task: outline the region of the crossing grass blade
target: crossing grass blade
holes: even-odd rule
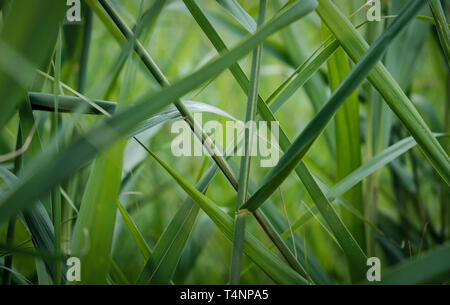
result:
[[[417,144],[412,137],[408,137],[394,144],[387,148],[370,160],[362,165],[344,178],[330,189],[331,191],[326,193],[327,197],[330,201],[336,200],[336,197],[341,196],[355,185],[359,183],[372,174],[407,152],[414,148]],[[314,214],[318,213],[318,208],[315,206],[311,208],[310,213],[306,213],[292,224],[292,230],[296,230],[312,218]],[[285,229],[282,235],[283,237],[287,237],[291,231]],[[445,137],[449,137],[449,135],[435,134],[436,138]]]
[[[282,284],[307,284],[308,282],[271,252],[266,249],[254,236],[246,232],[243,249],[246,254],[269,276],[277,283]],[[233,222],[232,218],[222,211],[216,203],[187,183],[166,164],[148,149],[149,154],[162,166],[183,189],[213,221],[220,230],[226,235],[227,239],[232,240],[233,230]]]
[[[109,270],[113,236],[116,220],[117,204],[121,181],[123,159],[126,143],[126,139],[120,139],[117,143],[99,155],[94,162],[82,200],[80,210],[74,227],[71,253],[77,253],[81,263],[81,270],[83,277],[78,284],[104,284]],[[130,58],[127,66],[119,99],[119,103],[118,107],[124,107],[127,103],[127,95],[129,94],[134,64]]]
[[[141,273],[137,282],[137,284],[169,284],[181,256],[182,251],[189,236],[196,220],[199,209],[191,200],[186,200],[160,238],[154,249],[153,255],[147,260],[144,269]]]
[[[450,217],[448,181],[444,178],[448,165],[449,111],[450,91],[446,47],[448,4],[442,1],[399,0],[382,3],[381,22],[370,22],[366,16],[368,4],[361,6],[360,0],[296,0],[267,2],[268,21],[263,25],[255,23],[259,1],[145,1],[87,0],[81,2],[81,22],[63,21],[64,11],[77,10],[79,4],[62,4],[56,18],[46,1],[39,4],[0,0],[0,90],[4,91],[0,133],[0,281],[4,284],[74,284],[72,276],[66,277],[66,261],[69,255],[82,258],[81,284],[130,285],[137,284],[366,284],[367,256],[381,258],[381,279],[389,284],[447,284],[450,277],[444,258],[447,254]],[[233,157],[225,122],[243,126],[245,107],[249,107],[245,121],[279,122],[278,139],[268,139],[264,126],[258,129],[257,151],[250,175],[249,157]],[[211,154],[199,158],[183,149],[183,158],[174,151],[175,142],[185,147],[187,138],[172,140],[176,121],[183,120],[195,133],[183,129],[195,143],[200,137],[204,150],[227,148],[226,156]],[[257,167],[258,161],[266,160],[264,145],[283,157],[275,169]],[[361,232],[348,219],[364,225],[367,242],[361,241]],[[364,211],[354,207],[358,199],[365,204]],[[257,55],[260,51],[263,60],[256,66]],[[360,195],[360,185],[364,185],[364,201]],[[292,145],[290,135],[300,135]],[[329,33],[320,33],[323,26],[329,27]],[[50,28],[50,21],[60,20]]]
[[[111,18],[124,36],[133,43],[136,51],[150,72],[159,84],[164,87],[170,85],[166,77],[140,42],[136,40],[135,36],[120,17],[108,0],[100,0],[99,2]],[[192,115],[181,100],[177,99],[174,104],[186,120],[194,134],[202,143],[206,143],[205,148],[208,149],[213,160],[217,163],[219,167],[228,179],[234,185],[235,189],[237,187],[236,180],[226,162],[221,156],[215,145],[211,145],[212,141],[208,135],[203,130],[195,121]],[[309,13],[315,6],[314,2],[306,2],[302,4],[303,14]]]
[[[316,203],[322,206],[321,212],[325,213],[330,223],[337,225],[336,232],[342,235],[342,240],[349,241],[349,252],[354,256],[348,259],[349,265],[352,269],[353,274],[361,274],[365,258],[363,253],[358,245],[343,224],[335,212],[331,207],[327,199],[313,179],[310,179],[311,175],[308,169],[304,163],[301,161],[299,166],[295,168],[296,173],[305,185],[310,195]],[[227,49],[224,43],[195,2],[190,0],[185,0],[184,2],[195,19],[219,53]],[[240,66],[237,64],[230,67],[230,71],[236,79],[242,90],[248,90],[249,82]],[[273,114],[263,99],[259,96],[258,101],[258,110],[261,117],[267,122],[276,120]],[[291,143],[282,128],[279,128],[279,145],[285,152],[291,144]],[[285,258],[290,258],[292,254],[289,249],[280,248],[281,251],[285,251]],[[279,234],[275,231],[275,236],[284,244]],[[297,262],[294,257],[293,266]],[[303,271],[299,270],[300,274]]]
[[[23,217],[31,235],[33,243],[36,249],[41,249],[50,253],[54,252],[55,243],[54,230],[51,220],[41,202],[37,201],[35,204],[23,212]],[[7,183],[10,187],[16,183],[17,183],[18,179],[14,174],[5,169],[0,167],[0,178]],[[51,261],[46,260],[44,265],[47,269],[52,277],[56,277],[56,273],[55,264]],[[62,273],[64,269],[59,270],[62,281],[64,284],[65,277]]]
[[[294,82],[284,91],[282,93],[278,92],[280,94],[271,109],[276,112],[287,99],[300,87],[304,85],[307,94],[315,111],[318,111],[326,100],[326,87],[319,75],[314,74],[323,62],[321,62],[322,56],[330,56],[330,54],[334,52],[333,48],[336,45],[331,45],[319,55],[314,62],[310,62],[312,66],[309,70],[307,66],[305,69],[306,74],[295,78],[296,82]],[[293,60],[294,67],[299,67],[297,70],[304,66],[299,64],[307,61],[306,53],[302,44],[298,42],[297,36],[291,28],[288,27],[282,30],[282,38],[290,58]],[[327,143],[331,152],[334,153],[334,141],[332,136],[330,133],[334,128],[331,126],[326,132]],[[241,24],[250,32],[252,32],[252,27],[248,25],[250,21]],[[230,13],[237,19],[241,19],[234,11],[230,10]],[[272,96],[267,100],[267,104],[271,104],[273,96]],[[239,6],[239,10],[244,10],[237,2],[233,5]]]
[[[116,111],[117,102],[113,102],[94,99],[89,99],[89,105],[84,98],[72,96],[58,96],[58,111],[61,113],[76,113],[102,115],[108,114],[111,115]],[[128,133],[127,137],[131,137],[172,119],[176,119],[181,117],[180,113],[173,105],[166,108],[168,109],[162,111],[141,123],[130,132]],[[54,99],[53,95],[44,93],[33,92],[29,92],[28,96],[30,101],[32,110],[46,111],[53,112],[55,108],[53,100]],[[230,114],[217,107],[200,102],[192,101],[185,101],[184,103],[189,111],[192,113],[209,113],[214,114],[236,121],[238,120]]]
[[[37,158],[34,168],[27,171],[20,183],[0,200],[0,224],[21,209],[27,206],[29,202],[43,194],[57,183],[66,179],[84,164],[93,158],[99,151],[104,149],[132,129],[138,124],[168,104],[199,86],[206,81],[218,75],[241,58],[271,34],[308,13],[315,8],[316,1],[302,1],[294,4],[233,49],[214,60],[199,70],[166,88],[156,93],[142,97],[132,106],[119,112],[95,127],[83,137],[73,141],[69,147],[57,155],[50,148],[41,156]],[[146,103],[149,99],[153,103]]]
[[[247,202],[243,208],[247,208],[251,211],[256,210],[272,192],[275,189],[279,186],[302,158],[329,121],[345,100],[364,79],[382,56],[389,43],[410,20],[413,15],[421,8],[423,4],[417,1],[407,8],[383,34],[370,48],[337,89],[326,104],[301,133],[285,153],[278,163],[269,173],[265,178],[259,189]]]
[[[309,79],[305,82],[303,87],[310,101],[315,113],[317,113],[328,99],[326,84],[320,74],[314,74],[309,77]],[[308,58],[305,48],[305,43],[300,41],[300,36],[296,34],[292,26],[290,27],[286,27],[281,33],[281,37],[287,50],[297,67],[301,65]],[[331,155],[335,154],[334,126],[330,124],[325,130],[324,134],[327,145]],[[277,0],[277,2],[279,6],[281,1]]]
[[[333,94],[327,103],[302,132],[288,149],[275,167],[270,171],[261,184],[260,188],[250,198],[243,207],[251,211],[255,211],[286,178],[292,170],[294,170],[310,146],[345,100],[356,88],[364,79],[382,56],[389,44],[395,36],[412,18],[424,4],[417,1],[402,13],[371,47]],[[363,270],[364,255],[358,245],[355,245],[355,241],[332,208],[324,196],[320,205],[317,201],[318,210],[322,209],[325,217],[330,226],[347,255],[357,255],[357,259],[354,260],[357,269],[352,269],[352,274],[354,279],[362,276],[360,272]],[[311,192],[318,193],[322,193],[309,173],[303,178],[310,183],[309,185],[304,181],[305,185]],[[331,212],[326,217],[326,206]]]
[[[223,26],[227,31],[240,37],[244,37],[250,33],[247,29],[245,29],[226,18],[220,14],[213,12],[207,12],[206,14],[210,20],[219,25]],[[287,51],[278,43],[271,40],[268,40],[263,43],[265,52],[270,55],[284,63],[292,67],[296,67],[289,55]]]
[[[137,284],[169,284],[177,267],[178,262],[180,261],[182,252],[188,240],[189,235],[193,229],[199,211],[199,207],[192,199],[188,198],[183,203],[163,233],[160,237],[158,242],[155,246],[153,255],[147,258],[145,266],[137,280]],[[218,169],[215,164],[204,175],[197,184],[195,188],[201,192],[205,193],[209,184],[217,173]]]
[[[271,95],[267,100],[267,104],[270,104],[270,107],[273,112],[277,112],[289,99],[300,88],[307,83],[307,82],[319,69],[326,60],[339,48],[339,41],[334,40],[329,43],[316,55],[314,54],[309,58],[290,75]]]
[[[227,47],[215,29],[206,17],[201,8],[197,5],[195,1],[189,0],[183,0],[190,12],[216,49],[220,53],[226,51]],[[301,274],[305,276],[304,267],[299,266],[298,260],[293,255],[286,244],[276,230],[270,230],[271,225],[270,223],[266,223],[263,227],[266,232],[272,232],[269,236],[288,262]],[[229,69],[242,90],[247,94],[249,89],[249,81],[239,64],[235,63]],[[275,117],[261,96],[258,96],[257,105],[259,114],[266,122],[276,121]],[[289,140],[282,128],[279,131],[280,135],[279,144],[284,151],[290,144]],[[309,170],[302,163],[296,171],[299,176],[303,181],[302,175]],[[258,215],[258,211],[254,215],[260,223],[264,222],[267,218]],[[312,193],[313,198],[316,199],[316,195],[324,199],[324,195],[320,193]]]
[[[54,226],[48,213],[48,210],[51,210],[51,200],[50,196],[46,196],[37,201],[29,207],[22,211],[24,221],[31,235],[34,247],[38,250],[50,252],[54,252],[56,257],[60,255],[55,252],[55,233]],[[19,108],[20,128],[21,138],[27,138],[31,137],[29,148],[21,156],[15,160],[18,176],[28,166],[32,163],[33,156],[43,151],[38,131],[35,131],[37,123],[31,110],[30,103],[26,98]],[[46,282],[49,275],[53,278],[58,279],[61,283],[65,283],[65,265],[60,268],[54,268],[62,262],[51,260],[44,260],[42,261],[36,260],[36,265],[39,270],[38,277],[40,281]],[[10,188],[20,180],[6,170],[1,169],[2,177],[9,182]],[[52,104],[54,102],[52,94],[50,95]]]
[[[446,183],[450,185],[450,160],[448,155],[432,134],[429,128],[420,115],[412,103],[405,94],[383,65],[380,63],[375,66],[373,71],[368,75],[368,79],[371,83],[380,93],[389,106],[402,122],[417,142],[435,169]],[[360,61],[364,54],[368,52],[368,45],[348,20],[337,8],[330,0],[320,0],[317,12],[339,41],[346,52],[354,62]],[[401,15],[394,20],[393,25],[396,21],[401,20]],[[402,19],[404,22],[409,20]],[[382,34],[386,34],[387,30]]]
[[[285,11],[288,12],[293,12],[295,8],[298,12],[297,13],[299,17],[311,11],[314,6],[312,6],[312,1],[311,3],[307,3],[306,5],[297,6],[295,5]],[[155,73],[155,71],[157,72],[158,70],[156,66],[156,64],[154,68],[153,66],[154,71],[153,71],[157,78],[160,78],[163,84],[165,83],[163,75],[159,73]],[[186,113],[184,105],[180,104],[178,105],[180,110],[184,110],[184,113]],[[108,9],[108,2],[103,1],[102,4],[106,6]],[[148,62],[152,63],[151,58],[147,57],[146,58],[147,62]],[[79,237],[79,239],[76,239],[77,242],[83,239],[85,237]],[[78,232],[79,236],[82,235],[80,234],[82,233]],[[294,18],[293,14],[290,18]],[[78,246],[83,242],[79,242]],[[277,22],[273,22],[272,25],[276,23]],[[107,240],[105,240],[105,243],[107,243]],[[284,14],[284,13],[280,15],[280,16]],[[276,19],[273,21],[276,21],[277,17]],[[131,35],[127,35],[128,37]],[[117,18],[117,15],[113,15],[116,16]],[[104,268],[106,269],[105,265]]]
[[[419,63],[416,59],[420,56],[429,33],[430,25],[418,20],[413,20],[405,29],[400,36],[394,40],[388,50],[384,59],[384,63],[387,69],[397,82],[404,92],[410,91],[413,72]],[[373,86],[370,86],[370,91],[368,95],[369,118],[367,132],[367,139],[369,155],[368,158],[380,152],[389,146],[392,136],[392,130],[397,122],[392,111]],[[366,212],[367,217],[372,223],[376,223],[376,208],[379,195],[379,173],[375,172],[372,176],[367,179],[365,194]],[[368,254],[372,255],[375,248],[375,235],[373,230],[366,230],[367,236]],[[389,14],[394,16],[398,14],[405,5],[409,5],[409,1],[402,1],[393,2]],[[371,42],[382,29],[376,25],[370,25],[371,30],[368,36],[368,42]],[[427,7],[424,7],[420,13],[426,13]]]

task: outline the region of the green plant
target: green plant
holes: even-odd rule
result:
[[[448,7],[437,0],[400,0],[386,8],[380,22],[368,22],[359,1],[305,0],[288,1],[184,0],[164,1],[136,0],[125,3],[111,0],[83,0],[83,21],[74,25],[63,21],[67,7],[59,3],[53,10],[48,0],[29,4],[16,0],[1,1],[0,46],[0,91],[4,106],[0,115],[0,274],[3,284],[36,282],[42,284],[145,284],[259,283],[299,284],[366,283],[367,257],[381,257],[384,284],[449,283],[450,267],[445,258],[450,254],[449,206],[450,160],[448,154],[449,110],[449,44]],[[261,168],[250,154],[251,134],[246,128],[242,142],[220,148],[213,135],[196,118],[196,113],[222,120],[279,122],[278,146],[282,157],[272,169]],[[209,154],[204,157],[175,157],[171,150],[170,122],[183,119],[195,138]],[[81,260],[81,281],[68,280],[66,259],[75,256]],[[237,149],[242,144],[245,154],[241,157],[219,153],[222,148]]]

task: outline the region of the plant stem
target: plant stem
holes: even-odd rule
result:
[[[436,27],[441,44],[443,49],[446,56],[448,67],[450,67],[450,30],[448,27],[444,11],[439,0],[430,0],[430,6],[433,16],[435,20]]]
[[[60,79],[61,66],[62,48],[62,29],[61,25],[58,34],[57,45],[55,51],[55,63],[54,68],[55,76],[53,86],[55,107],[53,125],[53,130],[54,134],[58,134],[59,128],[59,124],[60,116],[58,110],[58,103]],[[61,255],[61,245],[62,247],[61,238],[62,221],[61,200],[61,196],[59,188],[61,186],[57,185],[54,189],[52,195],[52,205],[53,221],[55,236],[55,256],[58,257]],[[61,273],[62,267],[60,261],[55,261],[55,268],[54,285],[61,285]],[[57,138],[57,150],[59,150],[59,143]]]
[[[236,212],[233,237],[233,242],[230,271],[230,277],[229,281],[231,285],[238,285],[240,282],[240,277],[243,252],[243,247],[245,236],[245,225],[247,212],[239,210],[247,199],[251,156],[251,148],[253,148],[254,127],[253,125],[256,115],[260,69],[262,52],[262,43],[253,51],[252,60],[251,73],[247,101],[246,120],[244,146],[244,155],[241,159],[236,207],[235,212]],[[258,28],[264,23],[266,6],[266,0],[260,0],[257,27]]]

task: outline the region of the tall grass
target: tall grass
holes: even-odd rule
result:
[[[450,226],[449,189],[450,179],[448,93],[450,42],[447,4],[437,0],[398,0],[391,7],[383,4],[382,21],[367,22],[362,1],[302,0],[291,1],[183,0],[163,1],[137,0],[125,2],[110,0],[83,0],[81,22],[73,24],[64,21],[67,8],[62,1],[55,8],[52,2],[7,0],[1,2],[0,37],[0,92],[3,102],[0,118],[0,276],[3,284],[295,284],[366,283],[367,257],[377,256],[382,261],[382,284],[449,283]],[[219,154],[221,147],[193,114],[222,121],[230,120],[278,122],[280,161],[269,170],[259,166],[261,156],[251,157],[249,152],[254,135],[246,128],[242,144],[246,153],[242,158]],[[175,157],[171,151],[171,123],[183,119],[193,136],[210,154],[204,157]],[[71,282],[66,264],[70,256],[81,260],[81,281]]]

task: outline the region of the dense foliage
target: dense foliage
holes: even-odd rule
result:
[[[77,12],[78,1],[30,0],[1,0],[0,5],[0,227],[0,281],[4,284],[325,284],[368,283],[373,256],[381,263],[381,283],[393,284],[450,283],[450,167],[448,134],[450,126],[450,2],[435,0],[385,0],[366,5],[364,0],[214,0],[82,0]],[[280,160],[271,167],[261,166],[262,155],[227,156],[219,155],[178,156],[173,153],[175,123],[183,121],[194,142],[216,152],[223,148],[211,142],[218,135],[204,129],[207,121],[231,122],[263,121],[277,127],[278,139],[263,139],[279,152]],[[240,143],[246,153],[250,146],[250,134],[244,132]],[[76,262],[79,257],[81,279],[74,280]],[[371,20],[379,4],[381,19]]]

